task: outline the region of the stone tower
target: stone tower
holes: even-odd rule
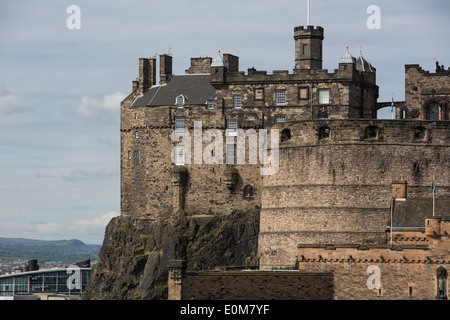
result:
[[[295,50],[295,69],[322,69],[322,44],[324,37],[324,29],[319,26],[315,28],[312,26],[308,26],[305,30],[303,26],[299,26],[294,28]]]

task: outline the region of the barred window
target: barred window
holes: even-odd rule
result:
[[[234,144],[227,144],[226,147],[226,164],[235,164],[236,162],[236,154],[235,149],[236,145]]]
[[[242,107],[242,95],[240,94],[235,94],[233,97],[233,102],[234,108],[238,108],[237,109]]]
[[[139,166],[140,162],[140,156],[139,151],[135,150],[134,153],[133,163],[135,167]]]
[[[276,115],[275,118],[275,122],[278,123],[285,122],[286,118],[285,120],[285,115]]]
[[[237,134],[237,120],[227,120],[227,135],[230,136],[236,136]]]
[[[185,117],[176,117],[175,120],[175,133],[177,133],[181,134],[185,133]]]
[[[286,91],[284,90],[278,90],[280,91],[276,91],[276,95],[275,99],[276,105],[285,105],[286,103]]]

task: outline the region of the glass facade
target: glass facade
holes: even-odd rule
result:
[[[2,276],[0,276],[0,296],[6,296],[21,295],[39,293],[48,293],[68,295],[79,295],[80,293],[85,291],[91,270],[90,268],[75,268],[71,269],[55,269],[26,272]]]

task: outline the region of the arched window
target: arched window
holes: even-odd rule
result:
[[[437,294],[436,298],[439,299],[447,299],[447,275],[448,277],[447,270],[443,267],[441,266],[437,268]]]
[[[330,138],[331,134],[331,129],[329,127],[325,126],[319,128],[319,140],[326,139],[326,138]]]
[[[284,129],[283,129],[281,133],[281,142],[287,141],[291,139],[291,133],[290,129],[286,129],[288,128]]]
[[[250,185],[246,185],[243,190],[243,198],[249,200],[253,199],[254,194],[254,190],[253,186]]]
[[[436,102],[432,102],[428,105],[427,110],[427,120],[430,120],[435,121],[440,120],[440,107],[438,103]]]

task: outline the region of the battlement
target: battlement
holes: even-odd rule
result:
[[[449,76],[450,74],[450,66],[447,70],[440,68],[442,69],[438,69],[433,73],[432,73],[429,71],[425,70],[418,64],[409,64],[405,65],[405,71],[406,73],[410,73],[411,71],[415,71],[425,76]]]
[[[303,36],[308,36],[312,35],[322,37],[323,40],[324,29],[320,26],[315,27],[313,26],[307,26],[306,28],[303,26],[298,26],[294,28],[294,37]]]
[[[361,245],[355,244],[353,245],[337,244],[311,245],[305,244],[298,244],[298,261],[302,271],[302,263],[316,262],[325,263],[341,262],[356,263],[430,263],[430,248],[426,245]],[[432,262],[447,262],[447,259],[438,259]]]
[[[450,125],[447,121],[399,120],[373,119],[356,119],[352,120],[330,119],[322,119],[320,120],[310,120],[276,123],[271,126],[272,129],[277,129],[281,132],[288,129],[290,133],[290,138],[281,143],[280,148],[288,148],[296,146],[303,146],[321,144],[367,144],[384,144],[425,145],[432,144],[449,147],[450,145],[450,137],[447,135]]]

